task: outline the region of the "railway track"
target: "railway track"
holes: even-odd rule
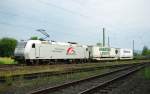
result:
[[[87,68],[75,69],[68,71],[70,70],[63,72],[44,72],[36,73],[28,74],[14,75],[9,77],[14,81],[17,80],[21,78],[28,80],[35,79],[39,77],[43,77],[58,76],[68,74],[76,73],[80,72],[84,72],[93,71],[97,69],[101,69],[110,68],[110,69],[123,67],[127,66],[138,65],[140,64],[123,64],[119,65],[107,66],[102,66]],[[0,83],[5,83],[7,79],[8,78],[4,76],[0,76]],[[7,65],[4,66],[6,67],[1,67],[5,69],[6,69],[10,67],[11,66]],[[13,68],[14,66],[14,68],[18,65],[12,65],[11,68]],[[8,67],[6,66],[10,66]]]
[[[124,78],[124,77],[128,77],[126,76],[130,75],[135,72],[141,69],[142,68],[143,68],[143,66],[141,67],[137,67],[137,68],[130,70],[129,70],[123,74],[121,74],[111,79],[107,80],[106,81],[101,83],[96,86],[90,88],[79,93],[80,94],[108,94],[110,90],[111,91],[114,87],[115,88],[118,86],[113,86],[110,84],[116,83],[114,82]]]
[[[3,64],[1,65],[0,66],[0,71],[7,71],[11,69],[12,70],[14,70],[18,67],[22,65],[14,64]]]
[[[0,68],[9,68],[17,66],[20,66],[17,64],[0,64]]]
[[[99,89],[110,84],[115,81],[129,75],[130,74],[144,67],[144,65],[140,64],[138,65],[131,66],[125,67],[123,67],[117,70],[113,71],[103,74],[95,76],[80,80],[67,83],[57,86],[46,88],[45,88],[38,90],[34,90],[28,93],[29,94],[92,94],[98,90]]]

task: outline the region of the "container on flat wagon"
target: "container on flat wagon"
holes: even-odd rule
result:
[[[94,59],[95,60],[110,60],[117,59],[116,50],[115,48],[106,47],[94,46],[89,46],[90,58]]]
[[[118,49],[118,51],[119,55],[118,53],[119,57],[119,59],[133,59],[133,50],[131,49],[125,49],[127,48],[123,49],[125,48],[122,48]]]

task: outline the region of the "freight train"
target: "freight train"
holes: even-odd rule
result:
[[[133,53],[132,49],[113,48],[111,47],[103,47],[95,45],[90,46],[86,45],[81,45],[77,43],[73,42],[64,43],[62,42],[49,41],[35,40],[29,40],[27,41],[23,41],[19,42],[15,49],[14,55],[17,60],[23,60],[27,63],[31,64],[36,63],[46,62],[47,63],[67,62],[80,62],[80,63],[91,61],[112,60],[133,59]]]

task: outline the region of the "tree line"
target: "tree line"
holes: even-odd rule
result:
[[[3,38],[1,39],[0,40],[0,57],[9,57],[13,56],[15,48],[17,44],[17,40],[12,38]]]
[[[150,55],[150,49],[146,46],[144,46],[142,51],[142,55],[145,56],[146,55]]]
[[[10,57],[14,56],[14,52],[15,48],[17,45],[18,41],[16,39],[12,38],[4,37],[5,38],[1,38],[0,41],[0,57]],[[38,37],[34,36],[33,36],[29,39],[32,40],[38,40]]]
[[[0,39],[0,57],[12,57],[14,55],[14,51],[16,46],[18,42],[16,39],[12,38],[4,38]],[[150,55],[150,49],[146,46],[144,46],[141,54],[139,55],[145,56]],[[39,38],[35,36],[34,36],[29,39],[31,40],[36,40]]]

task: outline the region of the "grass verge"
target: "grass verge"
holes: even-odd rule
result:
[[[102,66],[102,67],[105,66],[110,66],[114,65],[127,64],[139,63],[146,62],[150,62],[150,60],[134,60],[130,61],[119,61],[109,62],[103,63],[101,62],[93,63],[77,64],[64,64],[48,65],[32,66],[18,66],[10,68],[6,70],[6,69],[0,71],[0,76],[10,76],[14,75],[29,74],[35,73],[48,72],[60,72],[71,71],[76,69],[89,68],[99,67]]]
[[[0,57],[0,64],[17,64],[14,59],[13,59],[9,57]]]

